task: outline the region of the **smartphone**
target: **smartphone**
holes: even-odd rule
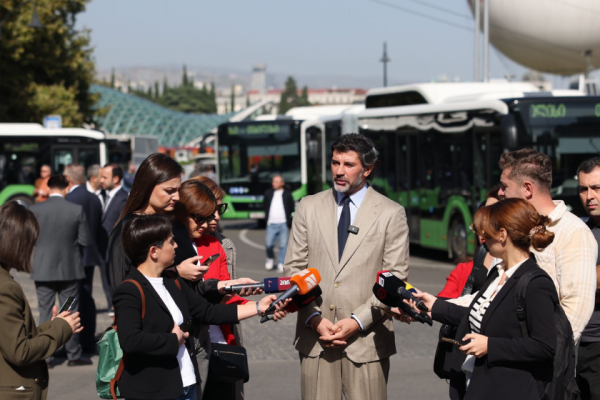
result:
[[[70,311],[76,304],[78,300],[78,298],[76,297],[69,297],[62,305],[59,310],[57,315],[61,313],[66,311]]]
[[[462,341],[450,338],[444,337],[443,338],[442,336],[441,341],[453,344],[453,345],[461,347],[471,342],[469,341]]]
[[[220,255],[219,253],[218,253],[211,256],[202,263],[201,265],[206,266],[208,266],[212,264]]]
[[[189,332],[191,328],[192,322],[192,318],[189,318],[188,320],[183,323],[179,326],[182,331],[185,332]]]

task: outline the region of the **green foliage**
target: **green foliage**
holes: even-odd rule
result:
[[[231,87],[230,104],[230,108],[232,113],[235,109],[235,85],[233,84],[232,83]]]
[[[284,90],[281,95],[279,106],[279,114],[284,114],[293,107],[307,106],[311,105],[308,99],[308,90],[307,86],[304,87],[300,96],[298,94],[298,90],[296,82],[293,77],[290,76],[286,81]]]
[[[92,107],[98,99],[88,91],[93,80],[94,70],[89,30],[75,31],[76,15],[84,11],[89,0],[36,0],[38,15],[45,28],[37,29],[28,26],[32,18],[34,3],[20,0],[5,0],[0,3],[0,18],[2,22],[2,35],[0,43],[0,120],[4,122],[42,122],[43,115],[54,114],[62,114],[63,126],[76,126],[93,118]]]
[[[210,93],[204,85],[202,89],[195,88],[193,80],[189,78],[185,64],[183,68],[182,82],[181,86],[169,87],[166,77],[164,78],[162,92],[159,92],[159,83],[155,81],[153,92],[151,87],[146,90],[129,88],[128,93],[141,97],[173,110],[188,113],[194,113],[201,114],[217,112],[216,102],[216,98],[214,94],[214,82],[211,86]]]

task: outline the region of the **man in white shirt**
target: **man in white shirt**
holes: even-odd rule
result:
[[[552,162],[548,156],[530,148],[502,154],[499,165],[502,170],[501,187],[498,194],[507,198],[521,198],[530,202],[540,214],[548,216],[551,222],[547,229],[556,234],[553,243],[541,252],[531,249],[535,256],[539,266],[550,275],[556,287],[561,304],[571,324],[576,344],[578,344],[582,333],[590,318],[594,309],[596,290],[596,263],[598,255],[598,245],[592,233],[585,223],[569,211],[563,201],[553,201],[550,192],[552,181]]]
[[[277,175],[272,178],[272,189],[268,189],[265,193],[263,203],[267,222],[265,242],[266,247],[267,259],[264,267],[268,270],[274,269],[274,247],[276,239],[279,238],[279,253],[277,267],[277,272],[283,272],[283,267],[292,220],[292,216],[295,207],[295,203],[289,190],[285,189],[285,183],[282,175]]]

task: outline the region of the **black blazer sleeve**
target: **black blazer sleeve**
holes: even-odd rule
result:
[[[433,321],[434,320],[446,324],[454,326],[459,326],[461,321],[468,313],[470,308],[466,307],[459,306],[441,299],[437,299],[434,304],[431,311]]]
[[[550,279],[542,277],[533,280],[528,284],[525,300],[527,326],[530,338],[515,338],[511,339],[488,337],[488,353],[487,357],[489,366],[495,366],[513,362],[530,362],[552,360],[555,352],[557,335],[554,314],[554,308],[558,301],[554,285]]]
[[[295,201],[294,201],[292,196],[291,191],[286,189],[284,192],[284,209],[286,213],[286,221],[289,229],[291,229],[292,223],[292,214],[294,213],[295,209]]]
[[[118,287],[127,275],[129,271],[130,261],[124,251],[121,240],[121,234],[124,223],[128,218],[126,216],[115,228],[111,233],[109,240],[107,259],[107,274],[111,285],[114,291]]]
[[[198,294],[188,287],[181,278],[176,278],[179,280],[182,291],[186,299],[192,317],[202,320],[203,323],[215,325],[234,324],[239,322],[237,310],[238,305],[229,305],[211,304],[203,297]]]
[[[116,312],[117,331],[121,347],[125,353],[137,353],[146,355],[163,356],[177,356],[179,349],[179,343],[176,334],[172,333],[151,333],[143,331],[142,326],[141,311],[142,307],[141,296],[138,289],[133,283],[125,282],[116,289],[113,296],[113,301],[115,306]]]

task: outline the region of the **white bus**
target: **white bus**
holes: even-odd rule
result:
[[[487,190],[499,183],[500,171],[498,163],[502,151],[530,147],[549,155],[553,162],[553,198],[564,200],[577,215],[584,215],[578,197],[575,175],[579,162],[600,154],[600,97],[584,96],[582,92],[570,90],[540,92],[538,88],[527,83],[496,82],[492,83],[435,83],[376,89],[367,92],[366,109],[358,115],[359,131],[373,140],[380,154],[373,185],[377,190],[405,207],[409,224],[411,241],[426,247],[447,250],[451,258],[474,252],[475,236],[468,228],[478,205],[484,200]]]
[[[93,164],[105,165],[110,162],[119,163],[125,169],[130,159],[138,163],[149,154],[158,150],[157,139],[153,137],[138,137],[127,135],[106,135],[100,131],[77,128],[45,129],[42,125],[33,123],[2,123],[0,127],[0,205],[12,200],[18,200],[32,205],[35,180],[39,177],[39,168],[45,164],[51,166],[53,173],[61,173],[65,165],[72,163],[82,164],[86,168]]]

